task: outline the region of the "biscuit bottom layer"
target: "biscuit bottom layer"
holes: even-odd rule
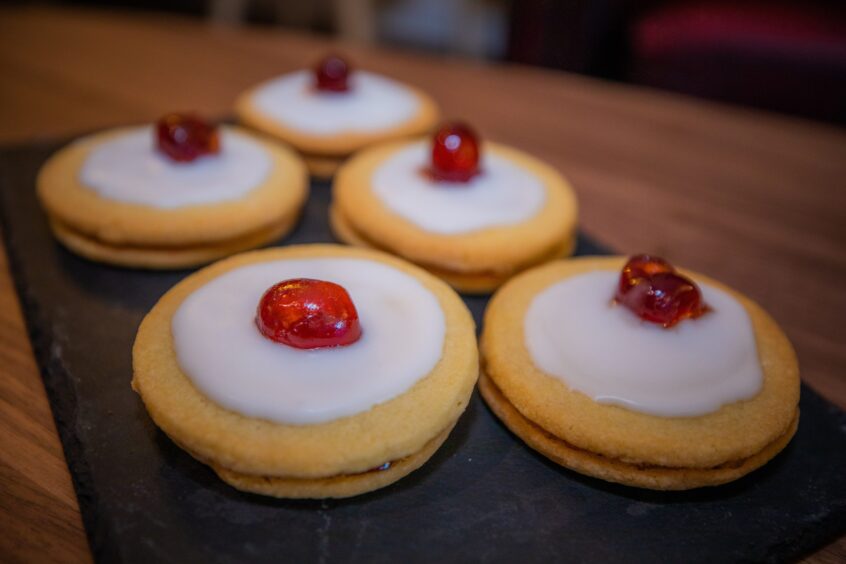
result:
[[[519,272],[542,263],[571,255],[575,249],[576,243],[576,237],[572,236],[559,244],[552,252],[546,253],[525,263],[501,273],[491,272],[460,272],[422,263],[416,263],[431,273],[445,281],[461,293],[478,294],[490,293]],[[330,226],[336,237],[347,244],[389,252],[390,250],[367,238],[356,230],[349,221],[332,205],[329,211]]]
[[[479,390],[489,407],[504,424],[532,448],[558,464],[582,474],[625,485],[658,490],[684,490],[723,484],[737,479],[764,465],[782,450],[794,435],[798,426],[799,408],[786,432],[767,445],[759,452],[743,459],[731,460],[713,468],[696,468],[674,467],[629,463],[577,447],[555,436],[524,416],[510,403],[491,379],[482,372],[479,381]]]
[[[296,223],[299,214],[293,214],[276,224],[256,230],[245,235],[230,239],[207,244],[169,247],[161,246],[114,245],[91,237],[54,218],[50,218],[50,226],[56,238],[69,250],[90,260],[122,266],[151,269],[165,269],[189,267],[205,264],[226,256],[258,247],[279,239],[288,233]]]
[[[328,180],[332,178],[340,167],[345,161],[347,157],[326,156],[302,153],[301,155],[311,176],[319,180]]]
[[[224,467],[210,460],[205,459],[176,441],[178,445],[198,460],[210,466],[222,480],[239,490],[264,495],[281,498],[319,499],[324,498],[346,498],[372,491],[392,484],[420,467],[432,456],[448,437],[456,422],[454,422],[429,441],[418,451],[400,459],[391,461],[386,469],[379,467],[364,472],[352,474],[343,474],[322,478],[300,478],[276,476],[260,476],[240,473]]]

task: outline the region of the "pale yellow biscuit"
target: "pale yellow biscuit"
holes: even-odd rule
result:
[[[304,154],[302,157],[311,176],[316,179],[321,180],[326,180],[331,179],[346,159],[342,158],[318,156],[314,155],[308,155]]]
[[[272,167],[265,181],[241,199],[213,204],[192,206],[164,210],[150,206],[121,202],[105,198],[80,182],[79,173],[86,158],[96,146],[133,129],[119,128],[81,138],[60,150],[45,163],[37,177],[37,194],[48,215],[89,239],[113,246],[164,247],[186,247],[227,242],[278,225],[281,219],[299,212],[308,194],[308,177],[302,160],[292,151],[274,142],[255,137],[271,157]]]
[[[407,146],[408,142],[394,142],[380,145],[358,153],[341,167],[333,182],[333,224],[339,237],[352,242],[364,243],[406,258],[431,270],[449,273],[450,279],[460,289],[490,290],[515,273],[539,263],[572,251],[575,241],[578,209],[574,192],[565,179],[551,167],[521,151],[490,142],[484,144],[483,150],[508,160],[540,179],[545,189],[545,201],[542,209],[534,216],[518,224],[487,228],[459,234],[441,234],[428,231],[392,211],[372,189],[371,179],[378,167],[398,151]],[[466,274],[471,281],[463,285],[460,278]],[[481,283],[476,282],[480,276],[485,278]]]
[[[670,467],[628,463],[578,448],[553,435],[523,416],[508,401],[490,379],[482,374],[479,381],[480,393],[497,417],[529,446],[553,461],[579,473],[622,484],[638,487],[661,490],[683,490],[723,484],[737,479],[762,466],[780,452],[789,442],[798,427],[799,413],[798,409],[787,430],[758,452],[746,458],[728,461],[718,466],[707,468]]]
[[[289,498],[342,498],[354,496],[384,487],[404,477],[420,467],[434,454],[447,438],[454,424],[429,441],[420,451],[390,463],[387,469],[375,469],[357,474],[343,474],[327,478],[315,479],[304,479],[267,476],[255,476],[237,473],[225,468],[213,465],[212,467],[221,479],[240,490],[276,497]]]
[[[531,262],[516,266],[514,271],[503,273],[485,273],[455,272],[429,265],[419,264],[426,270],[445,281],[458,291],[467,294],[484,294],[492,292],[518,271],[552,260],[572,255],[576,245],[576,239],[574,235],[573,237],[562,242],[558,249],[554,249],[552,253],[532,258]],[[336,238],[347,244],[368,248],[383,250],[354,231],[349,222],[336,210],[334,206],[330,206],[329,213],[329,221],[331,229]]]
[[[299,215],[293,214],[289,217],[283,218],[278,224],[263,228],[228,241],[222,241],[204,245],[196,245],[181,247],[145,247],[112,245],[89,238],[57,220],[50,219],[50,227],[59,242],[73,252],[90,260],[128,267],[150,269],[163,269],[184,268],[202,265],[233,254],[265,245],[284,237],[296,224]]]
[[[268,116],[257,107],[253,100],[256,91],[264,87],[266,83],[262,83],[240,95],[235,104],[235,112],[240,122],[259,131],[263,132],[292,146],[299,151],[311,157],[329,157],[344,158],[356,151],[379,142],[398,139],[420,135],[434,128],[439,118],[439,110],[433,99],[422,91],[409,85],[405,85],[414,95],[418,102],[418,108],[415,114],[405,121],[389,128],[362,131],[356,130],[330,135],[314,134],[291,127]]]
[[[693,279],[720,288],[729,293],[743,305],[751,319],[764,378],[761,391],[752,399],[731,403],[712,413],[696,417],[658,417],[616,406],[599,404],[583,394],[569,389],[563,382],[543,372],[535,366],[525,345],[524,316],[533,298],[545,288],[570,276],[597,270],[620,271],[626,259],[622,257],[586,257],[550,263],[513,278],[494,296],[486,312],[481,348],[485,372],[511,406],[525,419],[571,447],[626,464],[687,469],[711,469],[736,461],[761,459],[772,445],[782,445],[779,439],[791,436],[799,399],[799,377],[798,364],[792,346],[774,321],[754,302],[716,281],[694,273],[682,271]]]
[[[467,405],[478,374],[478,357],[473,320],[464,303],[446,284],[405,261],[375,251],[332,245],[303,245],[245,253],[219,262],[188,277],[165,294],[142,322],[133,349],[133,387],[141,396],[153,420],[171,437],[198,458],[220,469],[234,482],[241,475],[280,479],[279,485],[290,479],[314,480],[366,472],[387,462],[399,461],[425,451],[427,444],[453,425]],[[232,269],[259,262],[306,257],[350,257],[379,261],[415,277],[435,295],[444,311],[446,332],[442,357],[431,372],[406,392],[365,412],[324,423],[309,425],[287,425],[244,416],[219,406],[200,393],[182,372],[177,361],[170,329],[172,317],[184,299],[206,283]]]

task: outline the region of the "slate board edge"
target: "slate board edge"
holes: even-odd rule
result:
[[[43,320],[39,322],[40,315],[35,296],[30,296],[26,289],[24,269],[11,231],[6,227],[9,223],[5,204],[0,206],[0,226],[13,282],[20,303],[24,321],[49,402],[50,408],[74,488],[89,548],[95,561],[118,562],[119,548],[110,541],[113,537],[109,519],[102,515],[103,507],[98,501],[98,495],[94,487],[84,450],[74,430],[77,422],[78,396],[71,377],[59,362],[53,361],[56,357],[54,352],[59,344],[51,331],[41,331],[38,326],[48,326]],[[14,189],[4,176],[0,190]],[[25,149],[4,147],[0,150],[6,153]]]

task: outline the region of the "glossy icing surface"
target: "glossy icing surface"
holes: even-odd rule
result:
[[[173,161],[155,148],[153,127],[145,126],[132,129],[97,145],[89,154],[79,172],[79,182],[104,198],[127,203],[169,209],[238,200],[264,182],[272,167],[271,157],[260,144],[247,136],[227,129],[221,130],[221,152],[217,155],[201,157],[194,161],[185,163]]]
[[[196,291],[184,300],[173,317],[172,328],[174,346],[181,369],[201,392],[220,405],[241,414],[287,424],[310,424],[324,422],[366,411],[405,392],[430,372],[441,358],[446,330],[444,314],[436,297],[413,277],[382,263],[361,259],[339,258],[286,260],[253,264],[227,272]],[[362,330],[362,337],[350,346],[313,350],[298,349],[266,339],[255,326],[256,307],[264,291],[278,281],[299,277],[314,278],[338,283],[347,290],[358,312]]]
[[[540,179],[503,157],[491,152],[483,152],[481,173],[465,183],[436,182],[422,172],[431,164],[430,143],[420,142],[409,145],[393,154],[374,171],[372,178],[372,189],[389,209],[423,229],[437,234],[454,234],[465,233],[492,227],[512,225],[528,220],[540,211],[546,200],[546,190]]]
[[[418,112],[419,100],[413,92],[400,83],[386,77],[364,71],[354,71],[349,78],[350,90],[345,92],[327,92],[315,90],[313,72],[304,70],[287,74],[270,81],[253,93],[252,100],[257,109],[270,118],[291,128],[315,135],[335,135],[347,132],[384,130],[395,127],[411,119]]]
[[[751,321],[742,304],[724,291],[706,284],[699,284],[705,301],[713,310],[699,318],[686,320],[669,329],[641,320],[627,308],[611,303],[620,274],[610,271],[597,271],[574,276],[547,287],[532,300],[524,319],[525,344],[535,365],[543,371],[600,403],[619,405],[636,411],[667,417],[700,415],[715,411],[723,405],[755,396],[761,389],[763,378]]]

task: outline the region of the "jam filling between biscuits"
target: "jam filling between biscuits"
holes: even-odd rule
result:
[[[565,448],[615,463],[626,465],[638,470],[653,470],[686,472],[692,469],[706,471],[730,470],[740,468],[756,455],[756,453],[746,457],[728,460],[720,464],[701,468],[674,466],[670,466],[626,460],[622,458],[616,458],[577,446],[555,435],[524,415],[508,400],[500,389],[488,375],[487,384],[499,400],[505,404],[507,410],[513,411],[514,415],[537,432],[541,434],[549,440],[557,443]],[[778,442],[785,434],[790,432],[791,426],[785,432],[762,449],[763,450],[769,446]]]

